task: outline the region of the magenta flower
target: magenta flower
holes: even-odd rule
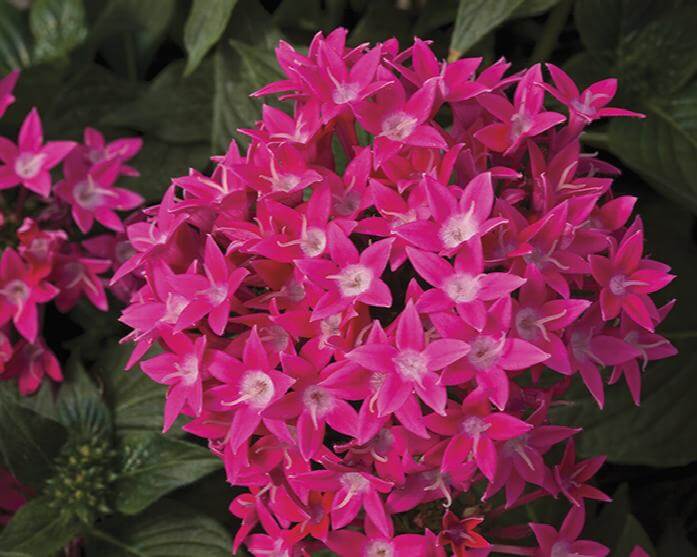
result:
[[[600,490],[587,483],[605,462],[605,457],[595,457],[576,462],[575,442],[571,439],[567,443],[560,464],[554,467],[552,480],[554,488],[563,494],[575,507],[582,507],[585,498],[606,502],[613,500]]]
[[[119,174],[126,176],[139,176],[139,172],[134,168],[123,163],[133,158],[141,150],[143,143],[142,139],[137,137],[125,138],[120,138],[110,142],[106,142],[102,133],[93,128],[88,127],[84,129],[83,138],[83,145],[78,146],[77,151],[82,154],[84,162],[90,166],[107,161],[119,160],[120,165]]]
[[[674,279],[674,275],[668,274],[669,267],[659,263],[642,259],[643,241],[643,231],[639,229],[625,236],[609,258],[599,255],[590,255],[591,271],[595,279],[601,287],[600,304],[603,320],[608,321],[615,318],[622,312],[650,332],[654,332],[654,322],[659,319],[655,306],[647,295],[664,287]]]
[[[529,523],[538,542],[540,551],[537,555],[544,557],[571,556],[604,557],[609,554],[610,550],[602,544],[592,541],[578,540],[585,522],[585,510],[583,506],[571,508],[558,532],[551,526],[545,524]]]
[[[334,466],[330,469],[313,471],[299,474],[293,479],[300,484],[334,492],[334,496],[331,513],[332,527],[338,530],[351,522],[362,508],[380,533],[384,536],[389,537],[392,531],[392,522],[385,510],[383,502],[380,497],[379,493],[388,493],[393,485],[367,473],[340,466]]]
[[[505,219],[498,217],[490,218],[494,199],[491,173],[483,173],[472,179],[461,193],[459,200],[453,195],[453,191],[433,179],[427,179],[427,193],[430,210],[435,222],[422,220],[406,224],[397,230],[397,234],[410,242],[413,246],[450,255],[456,251],[463,243],[482,236],[496,227],[506,223]]]
[[[197,416],[202,410],[203,398],[202,384],[204,373],[204,358],[206,347],[206,337],[199,337],[193,342],[186,335],[180,334],[176,335],[162,334],[163,339],[169,351],[142,362],[141,370],[157,383],[168,385],[167,397],[165,405],[163,431],[168,431],[183,409],[187,408]]]
[[[228,323],[232,298],[244,279],[249,273],[245,268],[235,267],[224,256],[213,238],[208,236],[205,246],[203,268],[206,276],[196,275],[180,275],[177,279],[180,288],[188,289],[195,293],[186,307],[180,314],[175,327],[175,333],[189,327],[207,315],[209,325],[216,334],[222,335]]]
[[[39,338],[33,344],[22,339],[14,346],[12,358],[7,362],[5,373],[0,375],[17,378],[19,391],[22,396],[28,396],[34,394],[39,388],[46,375],[56,382],[61,382],[63,378],[59,361],[43,340]]]
[[[376,242],[360,253],[337,226],[329,226],[328,235],[332,260],[299,260],[295,263],[308,278],[328,291],[316,302],[311,320],[319,320],[343,311],[358,301],[377,307],[389,307],[392,303],[392,297],[388,287],[380,278],[389,258],[392,239],[387,239]]]
[[[60,311],[66,312],[73,308],[79,299],[84,295],[94,306],[103,311],[108,310],[108,303],[104,286],[104,280],[99,275],[105,273],[112,267],[109,261],[85,257],[76,250],[71,253],[57,255],[50,279],[59,290],[56,300],[56,305]]]
[[[421,276],[435,288],[425,291],[418,300],[416,307],[421,311],[428,313],[448,310],[455,306],[458,313],[467,324],[478,330],[482,330],[485,324],[487,310],[485,302],[492,301],[505,297],[525,283],[525,279],[508,273],[484,273],[484,265],[481,244],[477,239],[466,244],[458,250],[453,267],[440,257],[434,254],[417,250],[413,248],[406,248],[409,259],[417,272]]]
[[[442,415],[445,411],[446,397],[445,386],[440,384],[437,372],[465,356],[470,348],[465,342],[455,339],[441,339],[426,343],[423,327],[421,320],[413,303],[409,301],[398,319],[394,346],[390,344],[367,344],[358,347],[347,354],[347,358],[372,371],[387,374],[377,394],[378,416],[384,416],[400,409],[411,394],[415,392],[422,401],[436,412]]]
[[[217,352],[217,358],[210,364],[210,373],[223,383],[219,386],[213,387],[209,392],[213,401],[213,408],[220,412],[232,412],[234,416],[231,423],[228,438],[233,451],[237,451],[253,433],[262,420],[262,412],[282,396],[295,381],[292,377],[271,368],[267,352],[263,346],[255,327],[251,332],[245,343],[242,362],[223,352]]]
[[[493,116],[501,122],[481,128],[474,134],[477,139],[493,151],[509,154],[516,150],[526,138],[534,137],[563,122],[566,118],[558,113],[544,111],[542,107],[544,91],[539,84],[542,80],[540,64],[536,64],[526,72],[518,83],[512,105],[504,96],[491,93],[482,94],[477,97],[478,102]]]
[[[427,424],[430,430],[450,438],[443,456],[442,470],[447,472],[456,468],[470,458],[474,459],[478,467],[488,480],[494,480],[497,464],[497,450],[495,442],[505,441],[522,435],[532,429],[532,425],[503,412],[491,412],[486,394],[481,390],[475,390],[466,397],[460,407],[452,406],[444,417],[431,414],[427,419]]]
[[[55,298],[59,292],[57,288],[47,282],[28,265],[24,262],[16,251],[10,247],[3,251],[0,261],[0,326],[11,320],[21,335],[30,343],[34,343],[37,339],[38,329],[38,315],[37,304],[44,303]]]
[[[0,118],[2,117],[9,106],[14,103],[15,99],[12,93],[19,76],[19,70],[14,70],[1,79],[0,80]]]
[[[437,83],[435,79],[427,82],[407,99],[406,91],[400,82],[393,81],[376,92],[376,102],[365,101],[355,106],[354,111],[359,122],[366,130],[375,135],[374,154],[374,165],[378,168],[387,160],[398,152],[403,145],[443,149],[447,149],[447,144],[437,129],[424,123],[429,119],[435,98]]]
[[[86,172],[81,162],[68,159],[64,166],[65,179],[57,184],[54,190],[58,197],[70,205],[73,219],[83,233],[87,233],[92,227],[95,220],[106,227],[117,232],[123,231],[123,225],[115,211],[123,211],[132,210],[143,202],[142,196],[127,189],[113,187],[120,171],[120,159],[112,159],[97,163]]]
[[[74,149],[76,143],[71,141],[53,141],[44,144],[42,126],[38,111],[34,108],[26,117],[20,129],[17,145],[0,136],[0,161],[4,164],[0,165],[0,190],[10,188],[20,184],[26,188],[44,197],[48,197],[51,187],[51,177],[49,171],[63,160],[70,151]]]
[[[357,555],[368,557],[392,556],[397,557],[419,557],[423,555],[425,540],[424,536],[413,534],[404,534],[393,537],[386,537],[378,532],[369,536],[350,530],[341,530],[332,533],[327,542],[328,547],[341,557],[353,557]]]

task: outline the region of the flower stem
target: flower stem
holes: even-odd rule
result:
[[[559,36],[563,30],[568,18],[573,4],[572,0],[562,0],[550,13],[546,21],[542,34],[536,44],[530,57],[530,64],[545,60],[550,57],[556,46]]]

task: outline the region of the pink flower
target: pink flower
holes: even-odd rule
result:
[[[0,136],[0,160],[3,164],[0,168],[0,190],[10,188],[19,184],[43,197],[48,197],[51,187],[50,169],[57,165],[75,147],[76,143],[71,141],[55,141],[44,144],[42,126],[38,112],[35,107],[25,119],[20,129],[17,145]]]
[[[429,429],[450,438],[444,454],[442,467],[444,471],[453,470],[473,456],[477,466],[489,480],[493,480],[497,465],[497,450],[494,442],[506,441],[519,436],[531,430],[533,426],[503,412],[491,412],[487,398],[483,391],[475,390],[467,396],[460,407],[452,406],[445,417],[431,415],[426,419]]]
[[[1,79],[0,80],[0,118],[2,117],[9,106],[14,103],[15,99],[12,93],[19,76],[19,70],[14,70]]]
[[[639,229],[625,236],[609,258],[599,255],[590,255],[591,269],[593,276],[601,287],[600,304],[603,320],[608,321],[618,316],[621,311],[650,332],[654,332],[654,321],[658,321],[656,307],[647,295],[664,287],[674,279],[674,275],[668,274],[669,267],[653,261],[642,260],[643,240],[643,231]]]
[[[490,544],[474,529],[478,526],[485,520],[480,517],[471,517],[460,519],[452,512],[447,511],[444,516],[441,530],[438,536],[438,545],[445,546],[449,544],[455,557],[466,557],[471,554],[470,549],[487,548]]]
[[[347,358],[370,370],[387,374],[378,391],[377,400],[378,416],[384,416],[400,409],[413,391],[427,405],[439,414],[444,414],[447,397],[444,385],[440,384],[437,372],[466,355],[470,348],[465,342],[455,339],[441,339],[426,343],[422,323],[414,305],[410,300],[398,319],[394,345],[376,343],[359,346],[347,354]]]
[[[0,524],[5,525],[20,508],[26,503],[29,496],[30,496],[29,489],[21,484],[8,470],[0,467]]]
[[[421,220],[406,224],[398,229],[397,233],[415,246],[449,255],[455,252],[464,243],[482,236],[496,227],[506,223],[505,219],[496,217],[490,218],[494,198],[491,173],[483,173],[472,179],[460,194],[459,200],[455,197],[453,189],[445,187],[434,179],[427,179],[426,184],[429,205],[434,222]]]
[[[199,337],[194,343],[185,335],[181,334],[175,335],[163,334],[163,338],[169,351],[142,362],[141,369],[152,379],[158,383],[168,385],[167,397],[165,407],[163,431],[169,430],[171,426],[184,408],[189,408],[196,416],[202,411],[203,397],[202,384],[204,372],[204,358],[206,347],[206,337]]]
[[[75,151],[81,154],[83,158],[83,162],[90,166],[102,162],[116,160],[120,162],[119,174],[127,176],[139,176],[138,171],[134,168],[123,163],[133,158],[141,150],[143,143],[142,139],[137,137],[127,138],[120,138],[110,142],[106,142],[102,133],[92,127],[88,127],[84,129],[83,138],[83,145],[79,145]]]
[[[34,393],[39,389],[45,375],[57,382],[61,382],[63,378],[60,365],[56,357],[51,350],[47,348],[43,340],[39,339],[31,344],[22,338],[14,347],[14,351],[12,357],[6,366],[5,375],[9,377],[17,377],[19,391],[22,396],[28,396]]]
[[[210,373],[223,383],[219,386],[214,387],[209,391],[216,411],[225,412],[233,412],[234,416],[231,423],[228,437],[233,451],[237,451],[253,433],[262,420],[262,412],[278,399],[282,397],[295,380],[286,374],[272,369],[267,353],[260,340],[255,326],[245,343],[242,362],[222,352],[217,353],[215,360],[211,362]]]
[[[545,524],[531,523],[529,527],[533,530],[541,551],[537,554],[541,557],[550,557],[580,555],[591,557],[604,557],[609,554],[609,549],[601,544],[594,541],[578,540],[585,522],[585,510],[583,506],[571,508],[558,532],[551,526]]]
[[[559,113],[543,111],[542,106],[544,92],[539,84],[542,80],[540,64],[536,64],[526,72],[518,83],[512,105],[504,96],[491,93],[481,94],[476,98],[482,106],[501,123],[495,123],[480,129],[475,133],[475,137],[493,151],[509,154],[516,150],[525,138],[533,137],[564,121],[565,117]]]
[[[123,231],[123,226],[115,210],[124,211],[133,209],[143,202],[143,198],[138,194],[126,189],[113,187],[120,170],[120,159],[108,159],[103,162],[97,163],[86,172],[81,163],[70,159],[64,165],[65,178],[55,186],[55,191],[59,198],[71,205],[71,213],[75,222],[83,233],[87,233],[91,228],[95,220],[106,227],[117,232]]]
[[[16,251],[10,247],[4,250],[0,262],[0,325],[4,325],[11,319],[20,334],[30,343],[34,343],[38,333],[38,318],[37,304],[47,302],[56,297],[59,291],[52,285],[42,279],[41,275],[37,274],[31,266],[24,262]]]
[[[103,279],[98,276],[110,269],[111,265],[109,261],[84,257],[77,249],[69,253],[57,255],[50,279],[59,290],[56,300],[56,305],[60,311],[65,312],[69,311],[83,295],[96,307],[105,312],[108,308],[108,304]]]
[[[227,325],[233,295],[249,272],[241,267],[234,267],[223,255],[212,236],[208,236],[205,247],[204,256],[204,265],[205,277],[200,275],[182,275],[177,278],[181,285],[192,290],[195,294],[184,310],[180,314],[175,327],[175,332],[189,327],[207,315],[209,325],[216,334],[222,335]]]

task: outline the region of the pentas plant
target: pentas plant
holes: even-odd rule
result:
[[[548,64],[549,82],[539,64],[513,75],[504,59],[482,70],[479,57],[440,63],[424,40],[400,50],[396,40],[348,48],[344,29],[315,36],[306,55],[282,41],[275,52],[285,77],[253,95],[279,95],[287,110],[264,105],[262,119],[253,129],[239,130],[251,139],[245,155],[233,141],[209,176],[196,171],[175,179],[158,206],[147,209],[147,220],[129,225],[126,231],[136,254],[115,273],[114,281],[135,271],[146,278],[120,319],[133,329],[124,340],[135,342],[130,367],[156,344],[161,352],[142,361],[142,372],[168,388],[164,420],[166,431],[181,414],[188,420],[183,430],[207,439],[211,450],[224,461],[229,483],[247,489],[233,500],[229,510],[242,521],[233,541],[259,556],[291,557],[327,549],[343,557],[474,555],[605,556],[608,548],[582,538],[586,502],[611,500],[591,483],[604,458],[577,459],[574,439],[580,429],[552,424],[549,412],[578,376],[602,408],[605,383],[624,379],[638,405],[641,372],[649,361],[673,356],[674,346],[654,331],[673,305],[657,308],[650,295],[673,280],[667,266],[645,257],[642,221],[631,216],[636,199],[611,192],[617,169],[581,151],[579,139],[586,125],[601,117],[641,115],[608,106],[616,90],[616,80],[600,81],[581,93],[564,71]],[[570,508],[563,524],[510,524],[516,508],[545,497],[567,500]],[[543,107],[549,93],[561,112]]]
[[[52,302],[60,312],[70,311],[80,299],[85,298],[98,309],[107,310],[108,304],[105,287],[112,269],[119,266],[129,257],[132,250],[126,238],[123,225],[116,211],[131,211],[144,200],[134,192],[114,186],[119,175],[134,176],[137,172],[125,163],[141,149],[141,139],[129,138],[106,142],[102,134],[90,127],[85,130],[83,144],[70,141],[44,141],[41,120],[35,107],[25,118],[16,140],[0,136],[0,238],[2,250],[0,257],[0,380],[16,379],[21,394],[27,396],[37,391],[46,375],[54,381],[62,381],[61,365],[42,337],[42,323],[45,305]],[[19,73],[15,71],[0,80],[0,117],[14,100],[12,92]],[[115,295],[125,301],[141,283],[132,276],[110,288]]]

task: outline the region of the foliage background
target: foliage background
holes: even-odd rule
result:
[[[173,177],[192,167],[205,170],[210,154],[222,152],[231,137],[246,142],[236,129],[254,122],[260,105],[247,94],[278,76],[272,49],[281,37],[302,48],[316,31],[347,26],[352,44],[397,36],[404,45],[416,34],[431,41],[440,56],[482,55],[488,63],[504,55],[518,68],[542,60],[562,65],[582,85],[613,75],[621,80],[617,105],[647,113],[648,120],[618,119],[583,136],[588,146],[625,170],[616,187],[639,197],[638,210],[646,222],[648,245],[657,258],[672,265],[679,277],[666,291],[680,302],[663,329],[682,352],[678,357],[650,366],[645,374],[641,409],[634,408],[623,385],[609,388],[607,409],[602,415],[581,388],[574,405],[557,409],[557,419],[584,426],[582,454],[608,454],[610,464],[598,475],[603,489],[615,494],[616,504],[595,511],[589,534],[613,547],[613,555],[626,556],[634,543],[643,543],[655,556],[697,556],[697,421],[693,410],[697,396],[697,247],[694,223],[697,204],[697,2],[685,0],[0,0],[0,76],[13,68],[22,68],[15,104],[0,123],[0,133],[13,137],[30,106],[39,106],[48,139],[77,138],[86,124],[98,127],[109,135],[142,134],[146,144],[134,164],[142,174],[128,185],[155,202]],[[106,557],[229,556],[230,533],[236,526],[226,507],[233,494],[207,449],[178,434],[160,435],[162,390],[138,373],[121,373],[127,352],[114,342],[122,333],[114,313],[100,314],[84,306],[65,316],[47,315],[47,341],[69,364],[66,382],[56,394],[48,385],[32,399],[20,400],[6,383],[0,387],[0,454],[4,463],[39,494],[0,535],[0,556],[84,555]],[[53,489],[66,460],[94,437],[104,441],[105,463],[88,462],[103,484],[103,509],[88,513],[68,513]],[[532,520],[556,519],[554,504],[523,509]],[[84,548],[70,542],[76,537],[84,540]]]

